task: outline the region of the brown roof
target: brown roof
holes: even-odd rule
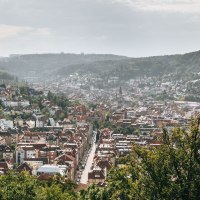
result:
[[[88,173],[88,179],[105,179],[105,176],[103,170],[98,170],[94,169],[93,171]]]
[[[106,169],[109,170],[110,170],[112,166],[113,165],[109,162],[111,161],[105,160],[101,160],[97,162],[97,166],[98,166],[102,169],[108,168]]]
[[[8,146],[6,146],[4,150],[4,153],[12,153],[13,152],[11,148]]]
[[[41,148],[46,147],[46,143],[34,143],[31,145],[33,145],[35,149],[43,149]]]
[[[9,170],[9,168],[7,162],[0,162],[0,170],[6,171],[4,170]]]
[[[16,170],[19,171],[29,171],[30,174],[32,174],[32,170],[30,166],[25,162],[23,163],[22,164],[18,166]]]
[[[73,156],[66,154],[64,154],[54,159],[57,161],[58,161],[59,164],[64,163],[68,161],[73,162],[75,161],[75,158]]]
[[[22,149],[26,151],[34,150],[36,149],[32,146],[22,146]]]

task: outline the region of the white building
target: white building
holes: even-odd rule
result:
[[[18,101],[14,101],[6,100],[2,102],[5,107],[18,107]]]
[[[1,119],[0,122],[0,129],[4,130],[8,130],[9,128],[13,129],[13,121],[11,120]]]
[[[37,175],[44,174],[52,175],[61,174],[59,175],[64,176],[66,172],[67,168],[67,166],[65,165],[60,165],[62,166],[56,165],[49,165],[48,164],[41,166],[37,171]]]
[[[55,126],[56,124],[53,118],[49,118],[49,122],[51,126]]]
[[[18,107],[19,106],[26,107],[30,105],[29,101],[26,100],[22,101],[15,101],[5,100],[2,102],[5,107]]]
[[[16,151],[16,163],[18,164],[23,163],[25,158],[35,158],[36,156],[36,150],[33,146],[29,145],[30,146],[26,145],[28,146],[21,146],[17,147],[15,153]]]
[[[44,127],[44,125],[43,121],[41,121],[37,119],[36,122],[36,127]]]
[[[29,101],[25,100],[24,101],[20,101],[18,104],[18,106],[26,107],[30,105]]]

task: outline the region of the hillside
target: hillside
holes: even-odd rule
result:
[[[98,54],[63,54],[65,53],[57,54],[34,54],[13,56],[6,58],[0,60],[0,69],[12,74],[21,78],[28,77],[50,78],[56,75],[65,76],[75,72],[82,73],[92,73],[102,75],[104,76],[107,75],[117,76],[125,80],[136,77],[141,76],[159,76],[164,74],[175,73],[181,75],[187,74],[189,72],[200,72],[200,51],[189,53],[182,55],[158,56],[153,57],[137,58],[130,58],[122,56]]]
[[[83,63],[83,64],[104,60],[119,60],[127,57],[122,56],[109,55],[87,54],[89,55],[81,54],[66,54],[63,53],[59,54],[39,54],[19,55],[13,56],[6,58],[0,60],[0,69],[6,70],[8,72],[19,77],[23,78],[27,76],[31,76],[48,77],[55,73],[55,72],[61,68],[65,68],[72,65]]]
[[[67,74],[69,70],[73,69],[75,71],[83,73],[88,72],[102,74],[112,75],[120,77],[122,79],[128,79],[133,78],[139,76],[159,76],[165,74],[173,73],[182,74],[187,74],[187,72],[200,72],[200,51],[195,52],[182,55],[160,56],[155,57],[137,58],[129,58],[115,61],[113,60],[103,61],[99,61],[87,64],[83,64],[73,65],[63,68],[58,71],[58,74],[63,76]]]
[[[0,71],[0,81],[3,81],[1,80],[6,81],[10,81],[14,80],[14,77],[8,73],[3,71]]]

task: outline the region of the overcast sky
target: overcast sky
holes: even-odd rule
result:
[[[20,54],[56,52],[91,53],[108,53],[124,55],[135,57],[158,55],[174,54],[200,50],[200,0],[0,0],[0,56],[6,56],[10,54]]]

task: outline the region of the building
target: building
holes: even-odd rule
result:
[[[96,183],[96,184],[101,182],[101,183],[105,181],[106,177],[106,174],[104,170],[97,166],[92,170],[92,171],[88,173],[88,184]]]
[[[65,176],[66,171],[67,167],[64,165],[50,165],[46,164],[48,165],[44,165],[40,167],[37,171],[37,174],[38,176],[42,174],[46,174],[51,176],[52,175],[60,174],[61,176]]]
[[[0,129],[4,130],[13,129],[13,121],[11,120],[1,119],[0,122]]]
[[[35,158],[36,156],[36,149],[31,145],[27,146],[29,145],[25,146],[18,146],[16,149],[16,163],[19,164],[24,162],[24,159],[29,158]]]

